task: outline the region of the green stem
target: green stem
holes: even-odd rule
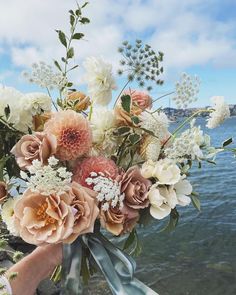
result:
[[[25,133],[21,131],[16,129],[16,128],[12,126],[5,120],[1,117],[0,118],[0,122],[1,122],[11,130],[22,134],[26,134]]]
[[[93,110],[93,104],[91,104],[88,117],[88,120],[91,121]]]
[[[49,96],[51,99],[51,101],[53,105],[56,110],[57,112],[58,110],[58,108],[54,101],[52,96],[47,86],[46,88],[47,92]]]
[[[154,100],[153,99],[153,103],[154,103],[159,100],[167,96],[171,95],[175,93],[174,91],[171,92],[161,96]]]

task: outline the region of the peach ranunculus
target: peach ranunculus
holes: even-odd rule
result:
[[[121,183],[121,192],[125,194],[125,196],[124,203],[129,207],[135,209],[141,209],[147,207],[149,204],[148,195],[148,191],[151,186],[151,182],[147,179],[142,176],[139,168],[135,166],[128,169],[128,171],[123,175]]]
[[[7,186],[5,182],[1,181],[0,182],[0,204],[1,204],[6,200],[8,192],[7,191]]]
[[[113,208],[113,207],[110,206],[108,210],[105,211],[101,210],[100,213],[100,218],[101,226],[111,233],[117,236],[124,233],[131,232],[139,218],[139,215],[138,210],[134,210],[124,205],[125,206],[121,209],[117,206]]]
[[[15,156],[16,158],[17,163],[21,169],[26,169],[30,166],[31,166],[33,160],[37,159],[38,160],[43,164],[47,162],[48,158],[56,153],[56,150],[57,144],[55,135],[36,132],[35,134],[30,135],[24,135],[16,144],[11,151]]]
[[[27,190],[15,205],[14,212],[14,222],[16,230],[18,231],[22,239],[28,243],[36,245],[51,244],[62,242],[70,236],[73,232],[73,228],[75,220],[73,209],[71,205],[73,198],[68,192],[58,195],[57,194],[46,196],[36,192],[32,192],[31,190]]]
[[[96,156],[93,157],[85,158],[83,161],[78,163],[74,170],[74,175],[73,180],[79,183],[83,186],[87,187],[92,188],[91,186],[87,184],[86,180],[89,176],[90,178],[90,173],[94,172],[97,173],[101,173],[106,177],[110,178],[114,180],[118,175],[118,168],[113,160],[108,159],[102,156],[94,157]]]
[[[71,205],[73,209],[75,221],[74,220],[73,232],[65,242],[72,243],[79,235],[87,233],[93,232],[94,226],[95,221],[98,216],[99,212],[96,202],[96,196],[97,194],[93,191],[87,188],[83,187],[77,183],[73,181],[70,194],[72,195],[73,199]]]
[[[131,119],[132,116],[138,116],[146,109],[150,109],[152,106],[152,99],[147,92],[136,90],[128,90],[130,91],[126,91],[121,95],[130,95],[131,99],[131,108],[130,113],[127,112],[122,108],[120,100],[118,103],[115,108],[115,115],[119,126],[120,125],[128,125],[132,127],[133,123]]]
[[[55,113],[50,120],[46,122],[45,127],[45,132],[48,134],[52,134],[56,136],[57,140],[57,150],[56,155],[59,159],[63,161],[68,160],[74,160],[79,157],[82,157],[90,151],[92,144],[92,132],[88,120],[81,115],[72,110],[66,110]]]
[[[72,108],[76,111],[80,111],[87,110],[88,108],[91,104],[90,98],[84,94],[85,93],[79,91],[75,91],[70,93],[69,94],[66,100],[68,101],[66,102],[74,102],[74,108]]]

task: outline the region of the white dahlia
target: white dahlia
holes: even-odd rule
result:
[[[116,87],[115,81],[112,72],[112,64],[105,62],[102,58],[88,57],[84,63],[85,71],[86,69],[85,78],[86,83],[87,81],[88,87],[88,91],[91,98],[93,102],[102,105],[107,105],[111,100],[112,96],[112,92]]]

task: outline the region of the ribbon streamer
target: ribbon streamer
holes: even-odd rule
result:
[[[82,243],[86,245],[100,270],[103,274],[113,295],[159,295],[140,281],[133,277],[136,268],[136,264],[133,258],[116,247],[100,233],[84,235],[76,240],[72,245],[65,245],[64,248],[63,271],[62,277],[64,282],[63,285],[63,290],[61,295],[78,295],[81,291],[80,277],[82,254]]]

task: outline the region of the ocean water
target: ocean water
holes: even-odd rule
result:
[[[217,165],[204,164],[202,169],[194,168],[192,171],[191,181],[195,189],[200,195],[202,209],[200,213],[191,205],[180,210],[180,218],[178,226],[174,232],[170,233],[159,233],[160,229],[164,226],[167,221],[155,222],[139,232],[143,247],[143,251],[140,257],[136,259],[138,266],[136,276],[161,295],[236,295],[236,160],[231,153],[218,154],[217,161]],[[213,145],[218,146],[226,139],[232,136],[236,137],[236,117],[228,119],[222,126],[212,130],[205,130],[212,138]],[[100,276],[92,280],[89,290],[85,289],[84,294],[111,294]],[[204,130],[205,120],[201,118],[197,122]]]

